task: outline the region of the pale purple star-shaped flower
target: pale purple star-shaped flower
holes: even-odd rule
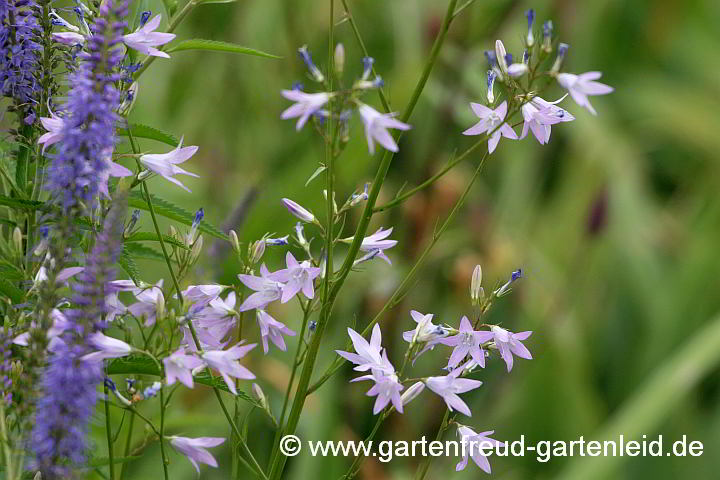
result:
[[[450,337],[444,338],[441,342],[446,345],[454,347],[449,359],[447,367],[453,369],[469,354],[474,361],[481,367],[485,368],[485,352],[482,347],[482,344],[489,341],[493,338],[493,333],[488,331],[474,331],[469,319],[465,316],[463,316],[460,323],[458,334]]]
[[[366,104],[359,103],[359,112],[364,125],[369,152],[371,155],[375,153],[375,141],[388,150],[394,152],[398,152],[398,147],[392,136],[386,129],[392,128],[405,131],[411,129],[411,126],[394,118],[395,113],[382,114]]]
[[[83,45],[85,42],[85,36],[79,33],[73,32],[53,32],[50,37],[55,41],[62,44],[71,46],[78,45]]]
[[[464,369],[459,368],[454,370],[445,376],[436,376],[425,379],[426,386],[435,393],[442,397],[450,411],[456,410],[468,416],[473,415],[467,405],[457,394],[464,393],[480,387],[483,382],[471,379],[458,378]]]
[[[175,177],[177,175],[185,175],[198,178],[199,175],[189,172],[177,166],[191,158],[198,150],[198,146],[192,146],[182,147],[183,139],[182,137],[179,144],[174,150],[164,154],[145,154],[140,156],[140,162],[149,170],[161,176],[167,180],[179,186],[187,192],[192,191]]]
[[[521,342],[529,338],[532,333],[531,331],[527,331],[516,333],[510,332],[498,326],[493,326],[491,330],[493,335],[494,341],[502,358],[506,363],[508,372],[510,372],[513,366],[513,355],[525,359],[532,359],[532,355],[529,351]]]
[[[322,109],[332,96],[332,94],[324,92],[318,93],[306,93],[298,89],[291,90],[282,90],[281,93],[283,97],[296,103],[292,105],[282,112],[281,119],[299,118],[296,125],[296,130],[300,131],[311,116]]]
[[[46,336],[48,340],[48,351],[54,351],[58,343],[62,343],[61,336],[71,325],[63,312],[58,309],[53,309],[50,314],[52,321],[52,326],[47,331]],[[30,334],[28,331],[17,336],[13,340],[14,344],[27,347],[29,346]]]
[[[286,303],[294,297],[300,290],[309,299],[314,298],[314,279],[320,275],[321,271],[320,267],[313,267],[309,261],[298,262],[291,252],[286,252],[286,259],[287,268],[269,274],[270,279],[283,283],[281,301],[281,303]]]
[[[378,414],[391,402],[399,413],[403,414],[403,401],[400,393],[404,388],[395,373],[387,374],[379,370],[373,369],[372,374],[361,376],[350,381],[354,382],[368,380],[373,380],[375,384],[372,388],[365,393],[369,396],[376,396],[376,399],[373,410],[373,414]],[[390,365],[385,352],[383,352],[384,362]]]
[[[146,288],[138,288],[133,291],[137,302],[127,308],[129,313],[136,317],[140,318],[145,317],[145,326],[152,326],[156,320],[158,305],[164,304],[164,297],[162,289],[163,281],[161,278],[155,286],[150,286]]]
[[[221,350],[207,351],[202,354],[202,358],[207,365],[220,373],[229,389],[235,396],[237,393],[235,383],[231,378],[246,379],[254,379],[255,375],[245,367],[240,364],[237,360],[243,357],[257,345],[255,344],[244,344],[240,343],[226,350]]]
[[[575,102],[580,106],[585,108],[595,116],[597,113],[590,103],[588,96],[609,94],[614,91],[614,88],[596,81],[602,76],[602,72],[592,71],[578,75],[567,73],[561,73],[557,75],[557,80],[560,85],[567,90]]]
[[[225,285],[207,284],[205,285],[196,285],[190,286],[183,291],[183,297],[194,303],[199,303],[205,305],[219,296],[222,291],[227,288]]]
[[[287,349],[283,335],[293,336],[297,333],[290,329],[284,324],[276,320],[265,311],[261,309],[257,309],[256,312],[257,322],[260,330],[264,353],[267,354],[269,350],[268,339],[282,351],[286,351]]]
[[[200,471],[198,463],[202,463],[217,468],[218,466],[216,459],[205,449],[218,446],[225,442],[225,438],[213,437],[205,437],[191,438],[176,436],[168,437],[173,448],[186,456],[196,469],[199,475]]]
[[[194,385],[192,370],[201,367],[205,364],[201,359],[193,355],[187,355],[184,348],[180,348],[167,357],[163,359],[166,375],[166,381],[167,385],[171,385],[178,381],[192,389]]]
[[[392,227],[384,230],[380,228],[373,234],[363,239],[360,248],[361,251],[369,252],[378,251],[376,256],[382,259],[391,265],[392,263],[383,251],[391,248],[398,244],[396,240],[387,239],[392,233],[393,229]]]
[[[382,338],[381,331],[379,325],[375,324],[372,331],[370,342],[353,329],[348,327],[348,333],[352,341],[356,353],[347,352],[339,350],[335,350],[338,354],[347,360],[355,364],[354,370],[359,371],[375,370],[389,374],[394,373],[395,369],[387,360],[383,355],[383,349],[381,344]]]
[[[118,358],[126,356],[132,353],[133,349],[130,345],[123,341],[107,336],[100,332],[95,332],[89,336],[88,341],[89,345],[99,350],[90,353],[83,356],[82,360],[90,362],[101,362],[106,359],[113,358]]]
[[[156,47],[167,44],[175,38],[175,34],[170,33],[154,32],[160,26],[161,15],[156,15],[153,19],[143,25],[134,32],[123,36],[123,41],[128,47],[138,51],[146,55],[167,58],[171,58],[168,54],[157,49]]]
[[[457,431],[463,454],[463,459],[456,466],[456,471],[460,471],[465,469],[468,463],[469,458],[472,458],[475,464],[486,473],[491,474],[491,468],[488,460],[485,454],[489,449],[497,446],[504,445],[504,443],[488,437],[495,431],[486,431],[477,433],[468,427],[463,425],[459,425]]]
[[[494,131],[488,140],[488,153],[492,153],[496,148],[501,136],[511,139],[518,139],[517,133],[504,121],[507,111],[507,102],[503,101],[498,107],[494,109],[478,103],[471,103],[471,109],[481,119],[478,123],[463,132],[463,135],[479,135],[485,133],[490,133]]]
[[[37,143],[43,145],[42,154],[44,154],[46,149],[52,145],[60,141],[63,137],[62,133],[64,124],[63,118],[56,115],[50,111],[51,117],[40,117],[41,125],[48,131],[39,137]]]
[[[280,282],[271,278],[271,274],[263,263],[260,268],[261,277],[243,274],[239,274],[238,277],[243,284],[256,292],[247,297],[238,310],[241,312],[258,308],[263,308],[272,302],[281,299],[283,292],[284,285]]]
[[[419,343],[424,344],[424,348],[415,356],[413,362],[422,354],[429,350],[431,350],[439,343],[441,343],[442,339],[448,335],[447,329],[441,326],[436,325],[432,323],[433,314],[425,314],[412,310],[410,313],[413,319],[417,324],[417,328],[403,332],[403,339],[410,343]]]
[[[232,290],[225,299],[219,296],[212,299],[204,308],[200,302],[192,306],[197,310],[195,314],[194,322],[216,341],[211,343],[220,344],[227,335],[230,330],[235,326],[238,313],[235,309],[236,301],[236,294]]]
[[[521,111],[524,121],[522,133],[519,138],[524,139],[530,130],[540,144],[546,144],[549,140],[551,132],[551,125],[563,122],[573,121],[575,117],[565,110],[555,105],[565,98],[565,97],[553,102],[549,102],[539,97],[535,97],[529,102],[525,104],[521,107]]]

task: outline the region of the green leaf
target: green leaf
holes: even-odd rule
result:
[[[154,127],[152,127],[142,124],[132,123],[134,124],[130,124],[130,130],[133,137],[143,138],[155,140],[166,144],[175,147],[179,146],[179,140],[173,135],[162,131]],[[129,136],[127,129],[118,128],[117,131],[118,135],[125,136]]]
[[[29,200],[25,200],[21,199],[8,197],[4,195],[0,195],[0,205],[18,209],[35,210],[41,208],[45,204],[42,202]]]
[[[0,281],[0,292],[10,299],[13,304],[19,304],[23,303],[25,296],[24,292],[9,281],[3,278]]]
[[[151,195],[155,213],[166,218],[179,222],[188,226],[192,225],[195,215],[171,203],[154,195]],[[204,220],[198,226],[199,231],[220,239],[228,240],[227,236],[215,226]],[[136,208],[149,211],[147,203],[139,192],[135,191],[130,194],[128,201],[129,207]]]
[[[24,277],[23,271],[16,266],[8,262],[3,261],[3,263],[0,263],[0,277],[6,280],[17,281],[23,281]]]
[[[320,165],[308,179],[305,184],[306,187],[320,174],[327,169],[325,165]]]
[[[217,51],[243,54],[269,58],[277,59],[281,57],[251,48],[231,43],[213,40],[197,39],[190,39],[179,42],[166,50],[168,53],[187,50]]]
[[[164,261],[164,257],[161,252],[158,251],[139,243],[126,243],[123,248],[131,255],[133,259],[147,259],[151,260]]]
[[[136,285],[139,284],[139,271],[135,262],[129,251],[124,247],[122,253],[118,259],[118,262],[121,267],[130,277]]]
[[[139,375],[160,376],[160,372],[154,361],[146,356],[132,355],[128,357],[113,359],[108,363],[107,372],[109,374]],[[212,377],[204,371],[194,376],[195,382],[204,385],[217,388],[228,393],[231,393],[221,377]],[[238,390],[238,397],[248,402],[257,407],[262,408],[255,400],[242,390]]]
[[[158,236],[153,232],[136,232],[125,239],[126,243],[130,242],[131,243],[135,242],[150,241],[159,242]],[[183,249],[188,250],[189,248],[183,243],[172,237],[168,235],[161,235],[164,242]]]

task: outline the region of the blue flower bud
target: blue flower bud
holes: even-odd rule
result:
[[[152,12],[150,11],[145,11],[141,13],[140,24],[141,27],[145,25],[149,19],[151,15]]]

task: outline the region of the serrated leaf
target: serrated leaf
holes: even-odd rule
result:
[[[131,254],[124,248],[118,260],[118,263],[121,267],[130,277],[137,286],[139,283],[139,271],[135,262]]]
[[[145,356],[133,355],[128,357],[113,359],[108,363],[107,374],[122,374],[126,375],[130,374],[141,375],[160,376],[160,371],[152,359]],[[221,377],[212,377],[203,371],[194,376],[194,381],[197,383],[217,388],[225,392],[232,394]],[[237,396],[257,407],[262,408],[255,400],[242,390],[238,390]]]
[[[277,59],[282,57],[274,55],[255,49],[227,42],[201,39],[190,39],[179,42],[166,50],[169,53],[180,51],[191,50],[216,51],[243,54]]]
[[[174,147],[178,146],[179,140],[173,135],[153,127],[142,124],[132,123],[134,124],[130,124],[130,130],[133,137],[143,138],[155,140]],[[117,128],[117,134],[123,136],[129,136],[127,129]]]
[[[191,213],[184,209],[156,196],[151,194],[151,198],[154,206],[155,213],[164,217],[181,223],[191,227],[195,214]],[[204,220],[198,226],[199,231],[220,239],[228,240],[228,237],[216,227],[208,222]],[[128,198],[128,207],[137,208],[145,211],[149,211],[147,203],[138,191],[133,191]]]
[[[306,188],[319,174],[326,170],[326,166],[322,165],[315,170],[315,171],[308,179],[305,184]]]
[[[31,210],[36,210],[44,206],[43,202],[29,200],[25,200],[21,199],[8,197],[4,195],[0,195],[0,205],[9,207],[13,208]]]
[[[164,261],[164,257],[161,252],[158,251],[139,243],[126,243],[123,248],[129,252],[134,259],[147,259],[151,260]]]
[[[157,235],[153,232],[137,232],[127,237],[124,241],[128,243],[147,241],[153,241],[159,243],[159,239]],[[172,237],[168,235],[162,235],[162,238],[165,243],[187,250],[189,249],[185,244]]]

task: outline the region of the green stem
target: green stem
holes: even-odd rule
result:
[[[109,407],[109,390],[106,384],[104,390],[105,398],[104,403],[106,431],[108,449],[109,469],[109,480],[115,480],[114,459],[114,453],[112,435],[111,423]]]
[[[160,427],[159,438],[161,454],[163,466],[163,471],[165,480],[169,480],[169,473],[168,471],[169,461],[166,453],[165,446],[164,428],[165,424],[165,413],[166,405],[164,399],[164,392],[163,388],[160,388]]]
[[[123,457],[126,458],[129,456],[133,433],[135,417],[135,412],[131,410],[127,435],[124,450]],[[124,463],[121,463],[119,467],[119,474],[118,476],[121,480],[125,471],[124,467]]]
[[[6,479],[15,480],[12,457],[12,452],[8,435],[5,413],[5,407],[4,402],[0,402],[0,432],[2,445],[5,461]]]
[[[415,480],[423,480],[425,477],[429,468],[431,462],[434,457],[429,455],[423,462],[419,468]],[[439,441],[449,424],[450,417],[450,411],[446,409],[444,417],[440,427],[439,428],[436,436],[435,441]]]
[[[363,239],[367,231],[376,201],[394,155],[386,151],[373,182],[362,218],[358,226],[345,261],[338,275],[334,280],[328,296],[323,303],[315,333],[307,352],[296,393],[285,430],[285,434],[291,434],[295,432],[308,392],[308,388],[323,335],[328,322],[334,301],[344,281],[351,269]],[[431,50],[430,55],[408,105],[400,120],[406,122],[409,118],[423,90],[443,44],[451,23],[457,0],[450,0],[443,23]],[[275,455],[270,472],[270,479],[275,480],[279,479],[287,459],[284,455]],[[397,133],[396,140],[401,135]],[[326,276],[326,283],[330,280]]]

